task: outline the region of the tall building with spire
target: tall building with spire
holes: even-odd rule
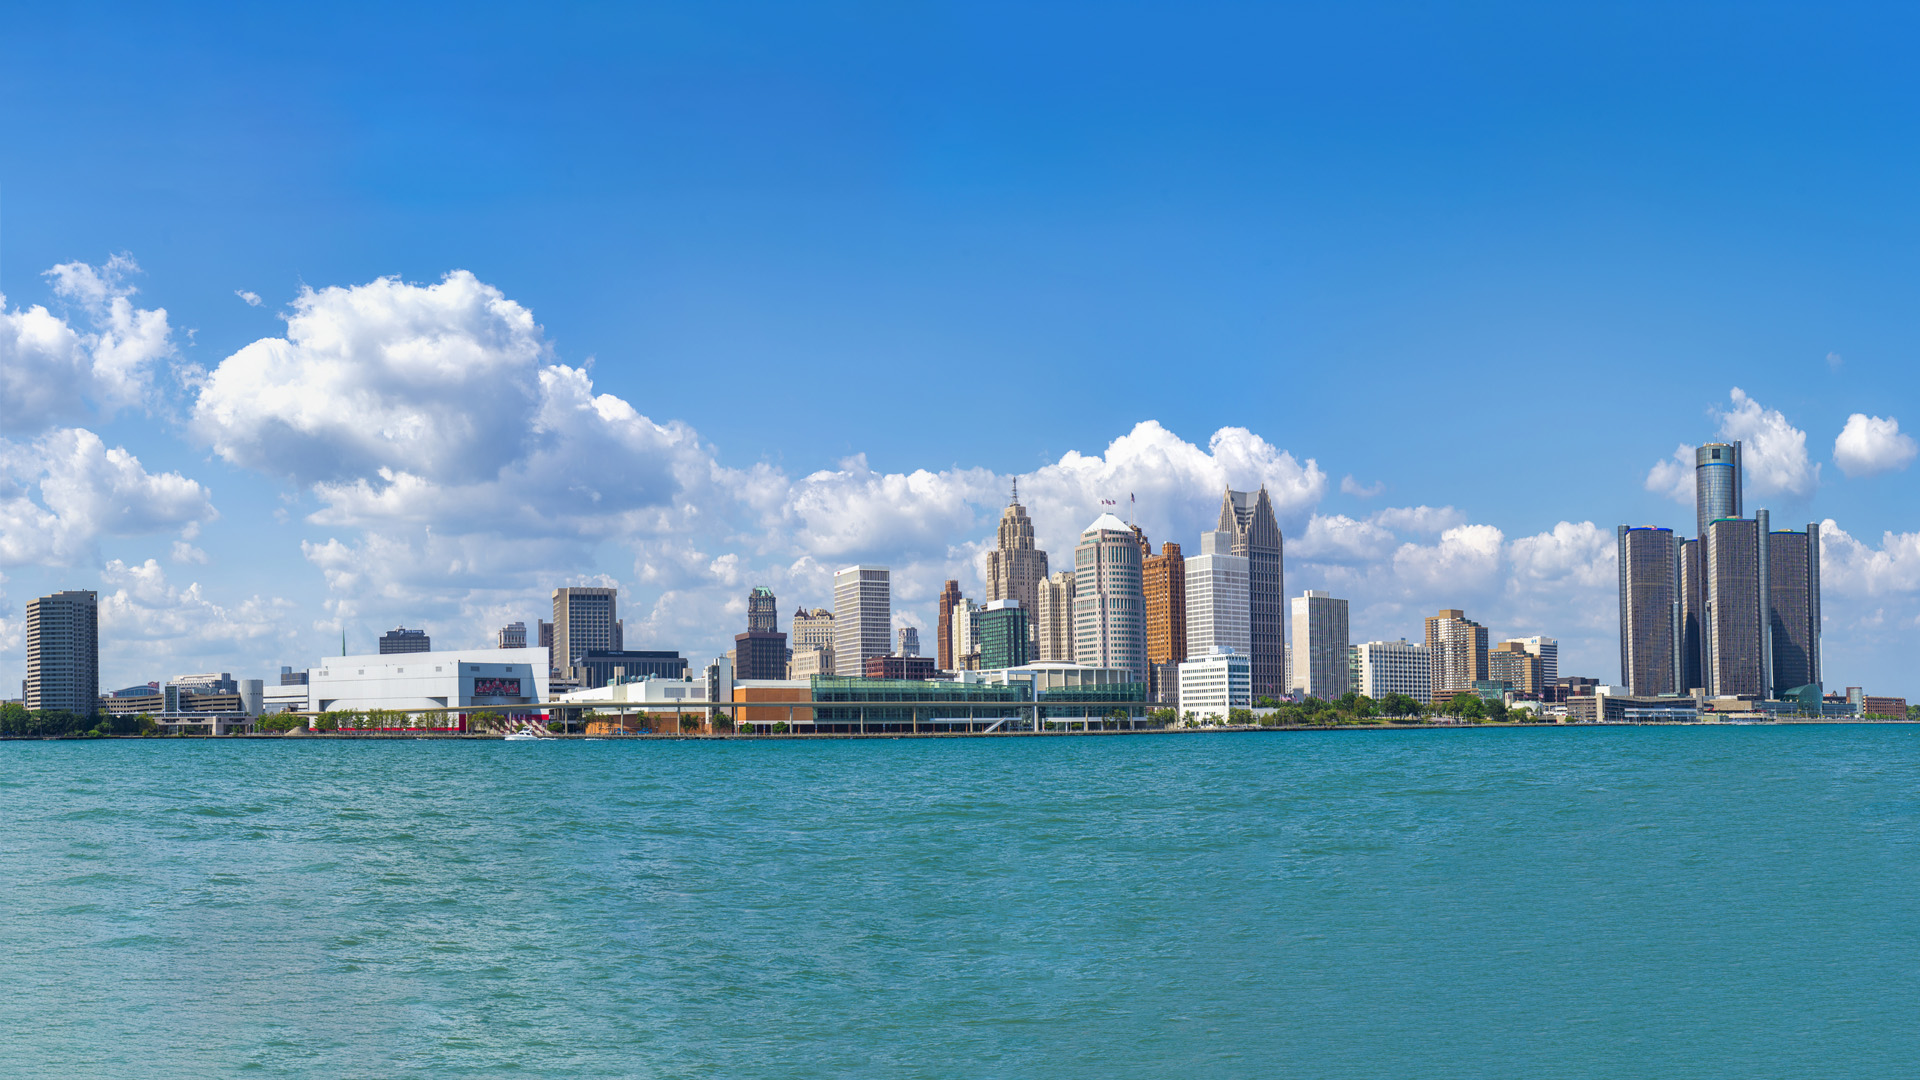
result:
[[[1034,527],[1024,507],[1018,501],[1017,484],[1015,480],[1009,504],[1004,510],[998,526],[996,549],[989,553],[987,572],[987,602],[1006,599],[1017,600],[1022,609],[1031,612],[1036,609],[1038,584],[1048,576],[1048,553],[1036,548]]]
[[[1277,698],[1286,692],[1284,649],[1284,579],[1283,538],[1272,510],[1271,500],[1264,486],[1256,493],[1225,491],[1217,530],[1232,537],[1232,552],[1249,560],[1249,611],[1251,672],[1254,698],[1268,697]]]

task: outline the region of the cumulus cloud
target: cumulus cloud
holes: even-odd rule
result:
[[[1445,529],[1437,543],[1429,545],[1405,543],[1395,551],[1392,562],[1394,572],[1409,588],[1431,591],[1443,588],[1463,592],[1483,590],[1491,583],[1500,566],[1504,539],[1502,531],[1492,525],[1476,524]]]
[[[530,312],[465,271],[454,271],[437,284],[421,286],[386,277],[361,286],[303,290],[294,302],[285,337],[260,339],[228,357],[207,377],[194,408],[193,426],[221,457],[236,464],[287,476],[304,483],[347,482],[385,469],[438,482],[471,482],[492,477],[528,450],[540,404],[538,371],[549,349]]]
[[[217,516],[204,486],[175,472],[150,473],[123,447],[107,447],[98,435],[82,428],[54,430],[26,445],[0,440],[0,565],[71,564],[89,558],[101,536],[125,536],[192,528]]]
[[[1806,446],[1806,432],[1792,426],[1780,411],[1766,409],[1736,386],[1730,393],[1732,407],[1720,413],[1720,434],[1724,439],[1742,441],[1742,466],[1748,491],[1758,495],[1786,495],[1803,498],[1812,495],[1819,482],[1819,465],[1811,462]]]
[[[208,598],[197,581],[181,589],[170,584],[162,567],[154,558],[132,564],[116,559],[109,561],[100,574],[103,585],[99,603],[100,632],[104,642],[111,642],[115,661],[123,665],[183,655],[205,660],[243,648],[257,648],[261,642],[294,639],[291,602],[277,598],[252,597],[238,604],[220,604]]]
[[[1450,528],[1466,523],[1466,516],[1450,505],[1438,508],[1422,505],[1413,507],[1387,508],[1377,512],[1369,519],[1373,524],[1398,532],[1410,532],[1426,534],[1438,534]]]
[[[1316,515],[1310,519],[1305,533],[1289,546],[1289,554],[1295,557],[1320,562],[1336,562],[1357,563],[1374,561],[1385,557],[1394,551],[1397,539],[1393,532],[1375,521],[1357,520],[1344,515]]]
[[[1752,495],[1810,497],[1819,485],[1820,466],[1809,459],[1805,431],[1792,426],[1781,411],[1767,409],[1736,386],[1730,392],[1731,407],[1716,411],[1719,439],[1743,443],[1743,478],[1746,491]],[[1645,489],[1688,507],[1695,504],[1695,445],[1681,443],[1671,458],[1653,464],[1644,481]]]
[[[1617,588],[1617,537],[1613,532],[1600,528],[1590,521],[1575,523],[1563,521],[1547,532],[1517,539],[1511,545],[1511,557],[1517,590],[1539,583],[1569,584],[1593,588]]]
[[[1833,460],[1848,477],[1861,477],[1906,468],[1920,452],[1913,438],[1901,433],[1896,419],[1853,413],[1835,442]]]
[[[1342,493],[1361,498],[1372,498],[1384,492],[1386,486],[1384,481],[1377,481],[1370,485],[1363,485],[1350,474],[1346,474],[1341,480],[1340,489]]]
[[[255,292],[248,290],[235,290],[235,295],[245,303],[250,306],[255,307],[259,307],[263,302],[262,298]]]
[[[7,404],[0,412],[0,430],[36,432],[58,422],[97,414],[108,418],[121,409],[147,405],[153,390],[153,368],[174,351],[166,310],[136,308],[130,299],[137,291],[125,280],[140,269],[130,256],[116,255],[98,268],[82,262],[62,263],[46,272],[54,293],[84,320],[80,326],[40,305],[10,311],[0,295],[0,400]]]
[[[1821,584],[1823,592],[1855,597],[1877,597],[1920,592],[1920,532],[1900,533],[1885,531],[1877,548],[1868,546],[1841,529],[1833,519],[1826,519],[1821,527]]]
[[[1649,471],[1644,484],[1645,490],[1667,497],[1684,506],[1694,506],[1696,501],[1695,482],[1695,445],[1682,443],[1676,449],[1672,457],[1656,463]]]

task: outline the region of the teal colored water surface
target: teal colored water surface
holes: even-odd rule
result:
[[[399,1076],[686,1077],[1906,1077],[1920,1065],[1920,729],[1902,726],[1358,732],[914,741],[502,743],[190,740],[0,743],[0,1074],[13,1077]]]

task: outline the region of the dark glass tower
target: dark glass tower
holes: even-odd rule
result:
[[[1810,523],[1804,532],[1776,531],[1769,537],[1770,569],[1769,617],[1772,649],[1772,694],[1777,698],[1798,687],[1821,682],[1820,658],[1819,525]]]
[[[1708,523],[1705,542],[1706,560],[1703,574],[1707,588],[1705,670],[1707,689],[1715,696],[1767,697],[1773,688],[1771,668],[1772,638],[1770,625],[1769,534],[1767,510],[1759,510],[1755,519],[1724,518]]]
[[[1682,548],[1669,528],[1618,526],[1617,530],[1619,581],[1621,667],[1623,683],[1634,696],[1678,693],[1681,620],[1679,561]]]

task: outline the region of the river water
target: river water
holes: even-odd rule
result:
[[[16,1077],[1657,1077],[1912,1076],[1920,1042],[1920,728],[1903,726],[1475,730],[793,742],[375,742],[308,738],[0,743],[0,1074]]]

